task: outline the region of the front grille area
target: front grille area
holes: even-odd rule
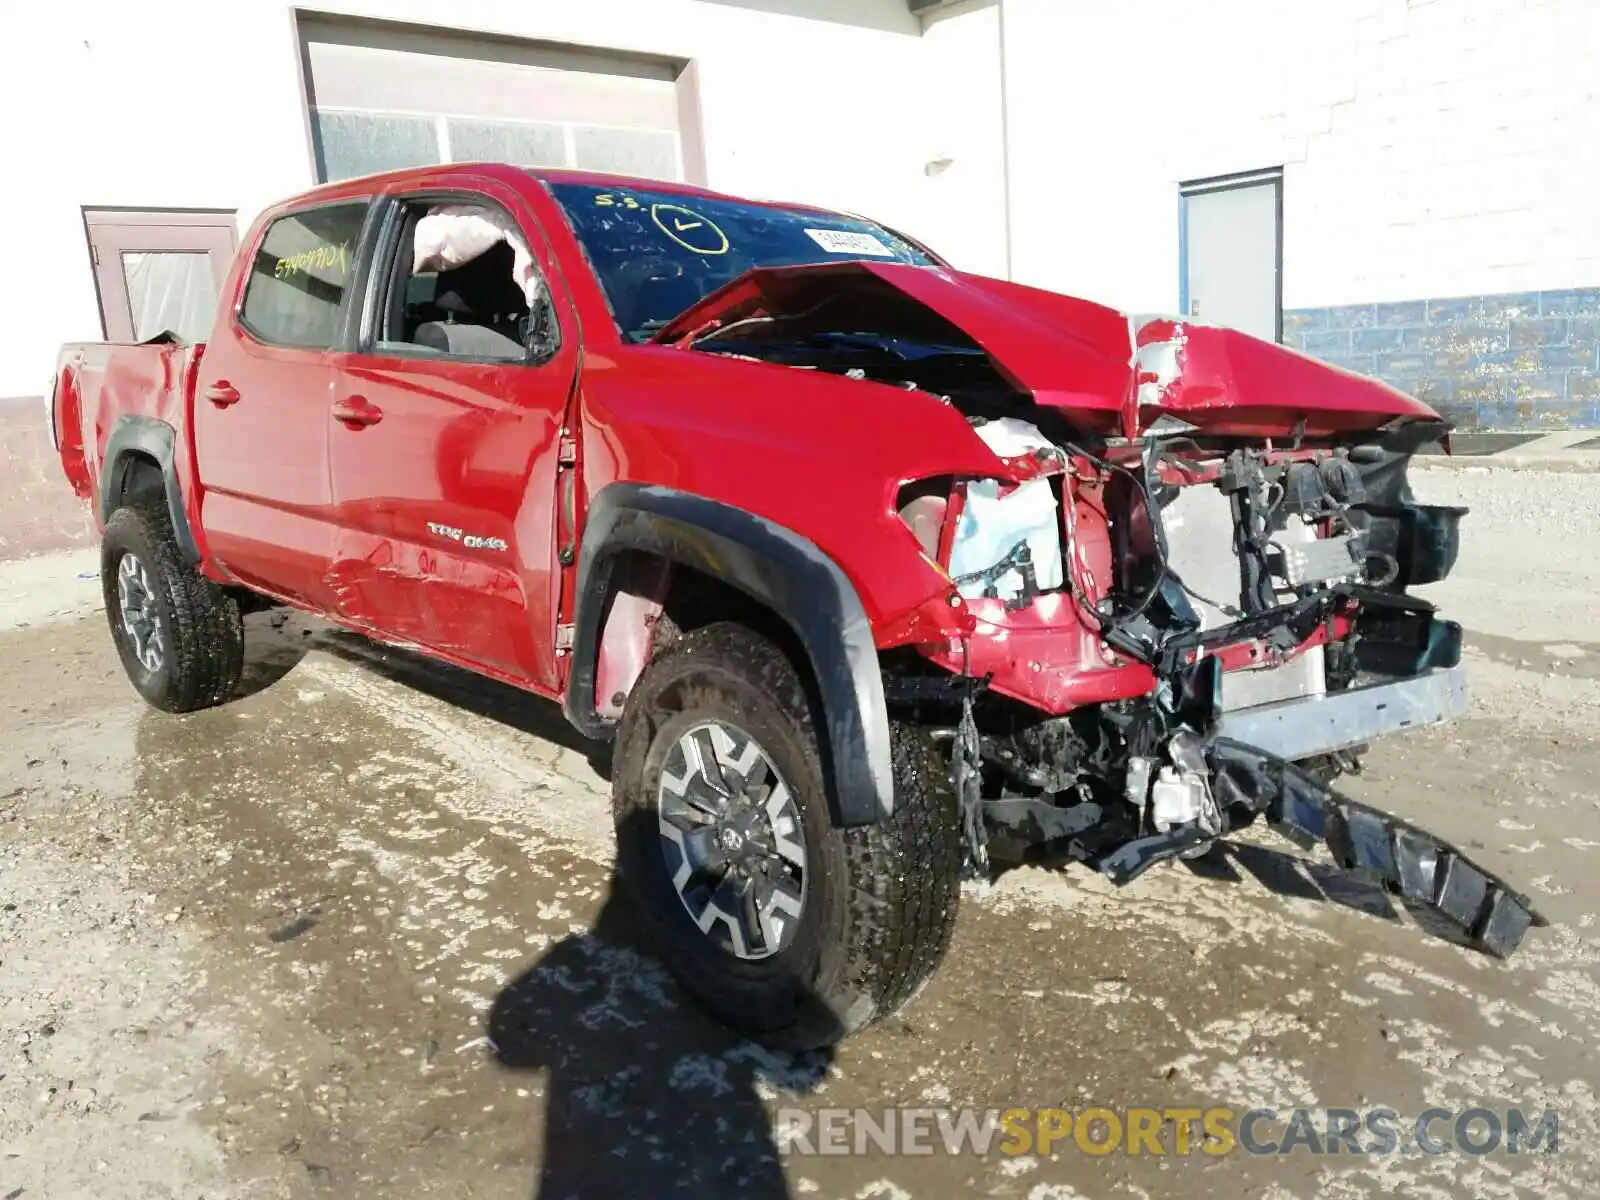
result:
[[[1169,566],[1190,590],[1190,600],[1208,631],[1236,621],[1240,597],[1240,565],[1234,547],[1234,523],[1229,499],[1217,488],[1202,485],[1184,488],[1160,512],[1167,543]],[[1325,656],[1323,647],[1317,647],[1281,666],[1231,671],[1223,682],[1223,709],[1229,711],[1326,693]],[[1277,539],[1288,553],[1320,554],[1302,548],[1317,541],[1312,530],[1293,516]]]

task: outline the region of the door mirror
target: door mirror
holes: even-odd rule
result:
[[[561,345],[560,325],[553,303],[547,290],[540,288],[533,307],[526,320],[526,335],[524,341],[528,354],[528,362],[537,365],[548,361],[555,356]]]

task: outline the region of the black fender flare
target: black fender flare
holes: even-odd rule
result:
[[[870,623],[855,587],[836,563],[811,541],[763,517],[711,499],[665,487],[618,483],[602,489],[589,506],[580,552],[571,668],[562,707],[569,722],[590,738],[607,738],[614,726],[596,713],[595,692],[599,639],[619,554],[638,550],[702,572],[739,590],[772,611],[792,628],[809,656],[825,725],[823,751],[831,814],[838,826],[870,825],[892,814],[894,801],[889,721],[882,677]]]
[[[201,557],[187,517],[176,468],[176,430],[166,422],[140,415],[125,415],[119,418],[107,440],[99,482],[99,508],[102,525],[108,521],[118,506],[126,469],[132,456],[139,454],[155,459],[162,472],[166,502],[179,553],[190,564],[198,563]]]

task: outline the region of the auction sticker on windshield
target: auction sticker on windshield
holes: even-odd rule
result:
[[[821,247],[831,253],[844,255],[894,257],[894,251],[874,235],[867,233],[807,228],[804,232]]]

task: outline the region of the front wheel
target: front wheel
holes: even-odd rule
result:
[[[243,667],[243,631],[238,603],[228,592],[183,562],[165,508],[154,506],[119,508],[108,521],[102,543],[101,574],[105,606],[113,640],[130,681],[148,703],[165,711],[179,713],[217,705],[234,695]]]
[[[657,950],[683,985],[724,1022],[772,1046],[799,1050],[831,1044],[902,1008],[932,974],[948,947],[958,905],[961,854],[959,809],[946,764],[927,735],[909,726],[894,729],[895,812],[875,825],[843,830],[830,821],[823,763],[804,682],[779,647],[742,625],[718,624],[690,633],[647,669],[628,700],[618,733],[613,776],[620,870]]]

